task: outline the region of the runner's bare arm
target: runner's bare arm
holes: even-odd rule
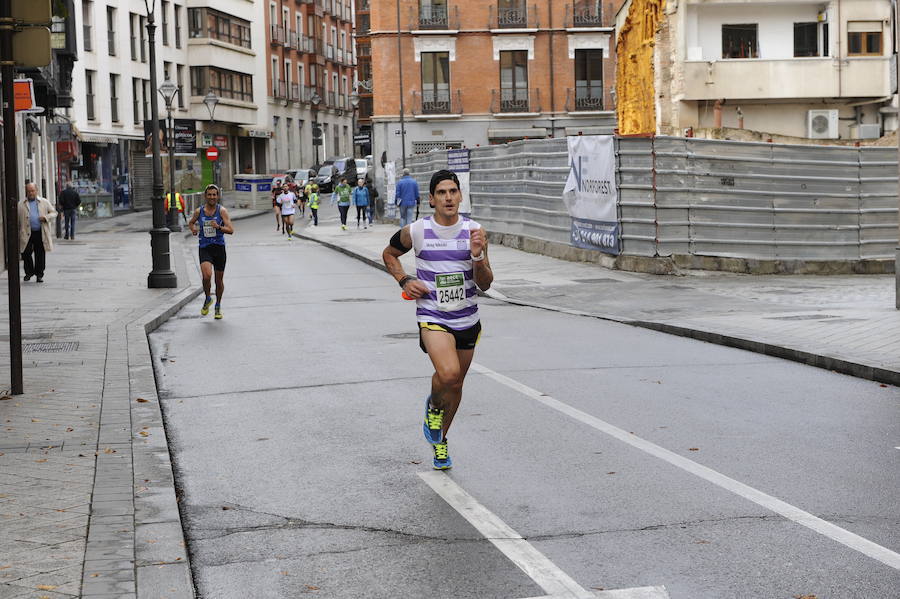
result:
[[[189,222],[188,221],[188,226],[193,235],[198,235],[198,230],[195,225],[199,217],[200,212],[200,208],[197,208],[194,212]]]
[[[388,272],[398,283],[405,278],[409,280],[404,284],[403,289],[411,298],[416,299],[428,293],[427,287],[418,280],[407,275],[400,261],[400,257],[407,253],[412,247],[412,239],[409,230],[409,225],[400,230],[400,243],[405,249],[401,250],[393,245],[389,245],[383,250],[382,258]]]
[[[226,208],[222,207],[220,209],[220,213],[223,221],[223,225],[216,227],[226,234],[234,234],[234,229],[230,217]]]
[[[474,278],[477,287],[483,291],[488,290],[493,282],[493,273],[491,268],[487,250],[488,246],[487,237],[482,227],[471,231],[471,252],[472,256],[481,256],[484,258],[478,261],[473,260]]]

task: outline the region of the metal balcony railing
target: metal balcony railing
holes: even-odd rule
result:
[[[295,83],[290,83],[289,90],[288,99],[295,102],[299,102],[301,98],[300,97],[300,88],[299,84]]]
[[[566,107],[566,112],[591,111],[602,111],[604,108],[604,91],[602,85],[593,85],[589,86],[579,86],[573,89],[567,88]]]
[[[284,28],[279,25],[270,25],[270,44],[275,45],[279,45],[283,44],[285,39],[285,35]]]
[[[566,13],[565,24],[567,28],[588,27],[603,27],[600,2],[576,2],[575,4],[566,4]]]
[[[491,110],[493,114],[513,113],[541,113],[540,90],[537,88],[503,88],[501,89],[492,89],[492,95]]]
[[[490,5],[490,14],[489,29],[496,29],[515,28],[536,29],[539,27],[536,5],[527,5],[524,3],[517,3],[501,2],[496,5]]]
[[[276,98],[287,98],[287,89],[286,82],[281,80],[272,80],[272,96]]]
[[[421,4],[416,14],[414,6],[410,10],[410,28],[421,30],[434,30],[459,29],[459,23],[458,8],[456,5],[449,7],[445,4]]]
[[[414,97],[413,108],[413,115],[445,115],[462,114],[461,90],[429,90],[419,91],[415,90],[412,92]]]

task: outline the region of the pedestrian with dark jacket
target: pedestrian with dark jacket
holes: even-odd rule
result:
[[[362,221],[363,226],[366,230],[368,227],[366,220],[366,213],[371,202],[369,196],[369,191],[364,185],[365,182],[363,178],[359,178],[357,187],[354,188],[352,192],[352,198],[353,202],[356,207],[357,227],[359,230],[360,226],[360,221]]]
[[[75,239],[75,228],[77,216],[77,210],[81,203],[80,195],[74,188],[71,182],[67,182],[66,187],[59,196],[59,202],[64,214],[64,239]]]

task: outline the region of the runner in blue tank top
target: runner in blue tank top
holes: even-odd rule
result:
[[[439,170],[432,176],[429,188],[429,202],[435,211],[433,216],[418,220],[404,227],[394,235],[383,252],[383,260],[389,273],[395,278],[406,296],[417,301],[417,319],[419,323],[420,346],[428,355],[435,369],[431,384],[431,393],[426,400],[424,430],[425,438],[433,445],[433,467],[440,470],[449,469],[452,465],[447,446],[447,432],[460,404],[464,379],[472,361],[481,330],[477,307],[477,288],[486,291],[494,280],[487,253],[487,239],[482,226],[458,214],[461,197],[457,175],[447,170]],[[413,248],[416,256],[417,277],[406,275],[399,258]]]
[[[205,191],[205,204],[195,211],[188,224],[193,235],[199,235],[199,256],[205,300],[201,309],[201,315],[208,315],[211,302],[211,279],[215,270],[216,290],[215,319],[222,319],[221,303],[224,292],[224,273],[226,262],[226,255],[224,234],[233,234],[234,230],[226,208],[219,205],[220,191],[216,185],[210,184]]]

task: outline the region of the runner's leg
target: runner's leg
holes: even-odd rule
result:
[[[215,271],[216,291],[216,304],[217,306],[221,304],[222,299],[224,292],[224,271]]]
[[[445,438],[459,406],[461,402],[462,392],[462,386],[474,356],[474,349],[470,350],[456,350],[460,367],[460,389],[454,403],[445,406],[445,412],[443,422],[443,429]]]
[[[201,262],[202,285],[206,297],[211,297],[211,280],[213,269],[213,264],[210,262]]]
[[[455,339],[449,332],[422,329],[422,340],[425,347],[435,369],[432,379],[432,388],[431,403],[432,407],[444,410],[443,432],[445,436],[449,428],[450,421],[447,417],[449,413],[455,414],[461,399],[464,376],[471,362],[474,350],[457,351]],[[462,355],[468,352],[468,356]]]

